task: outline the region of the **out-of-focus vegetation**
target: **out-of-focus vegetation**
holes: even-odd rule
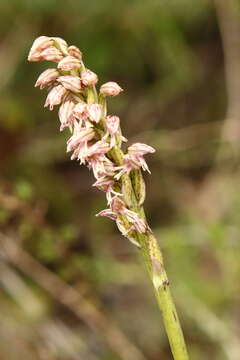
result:
[[[155,146],[158,152],[148,160],[153,175],[146,176],[147,186],[146,208],[165,255],[165,260],[192,360],[209,359],[228,360],[240,360],[240,314],[239,309],[240,279],[240,215],[239,170],[240,112],[238,102],[240,91],[240,49],[239,37],[240,21],[238,1],[211,0],[137,1],[124,0],[116,2],[106,0],[79,1],[43,0],[1,0],[0,5],[0,89],[0,289],[0,358],[33,360],[118,359],[141,360],[171,359],[168,344],[151,289],[134,247],[120,236],[110,220],[95,218],[94,214],[105,207],[104,196],[91,187],[93,179],[90,173],[75,162],[71,162],[65,152],[66,133],[60,133],[56,110],[52,112],[42,108],[46,92],[33,89],[34,80],[47,64],[37,63],[27,64],[26,57],[33,40],[40,35],[59,36],[80,47],[84,54],[85,64],[98,74],[102,82],[113,80],[118,81],[125,90],[124,94],[110,102],[110,111],[120,115],[124,132],[130,143],[137,140]]]

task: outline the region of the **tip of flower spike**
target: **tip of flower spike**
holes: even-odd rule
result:
[[[33,43],[28,55],[28,61],[36,62],[45,60],[50,61],[56,62],[60,61],[63,57],[64,56],[68,55],[67,48],[67,43],[63,39],[56,37],[41,36],[37,38],[36,38]]]

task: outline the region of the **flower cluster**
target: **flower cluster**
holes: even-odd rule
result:
[[[66,128],[70,129],[70,136],[67,142],[67,152],[72,152],[71,159],[79,160],[80,164],[85,164],[92,170],[96,180],[93,185],[105,193],[109,207],[96,215],[99,216],[106,216],[114,220],[122,234],[137,244],[137,234],[145,234],[150,228],[135,207],[126,198],[126,181],[125,177],[135,176],[136,181],[130,183],[137,199],[144,199],[143,191],[144,187],[140,169],[149,171],[144,155],[155,151],[151,146],[141,143],[136,143],[128,147],[125,153],[121,150],[122,142],[128,141],[121,133],[119,116],[113,115],[107,115],[106,98],[116,96],[124,90],[115,82],[108,82],[102,85],[97,93],[96,86],[99,77],[92,71],[86,68],[82,60],[82,52],[75,46],[69,46],[63,39],[56,37],[39,36],[34,42],[30,50],[28,58],[29,61],[51,61],[57,63],[57,67],[47,69],[37,79],[35,86],[41,89],[47,87],[49,91],[44,106],[52,110],[56,105],[60,105],[58,113],[60,122],[60,132]]]

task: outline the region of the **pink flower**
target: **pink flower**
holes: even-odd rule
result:
[[[139,215],[135,212],[128,209],[126,207],[124,203],[119,197],[115,196],[112,200],[111,205],[111,209],[114,213],[118,214],[118,213],[123,215],[127,217],[126,218],[132,225],[137,232],[141,233],[145,233],[147,229],[147,225],[145,221],[139,217]]]
[[[107,132],[105,136],[107,138],[109,135],[110,137],[110,146],[111,148],[116,145],[116,138],[117,136],[121,138],[119,139],[122,141],[127,141],[127,139],[121,135],[120,124],[120,120],[118,116],[112,115],[108,115],[105,120],[105,123],[107,128]]]
[[[53,108],[55,105],[59,105],[62,101],[67,92],[67,91],[62,85],[58,85],[58,86],[53,87],[51,91],[49,93],[47,97],[46,101],[44,105],[44,107],[48,107],[49,105],[50,110],[53,110]]]
[[[132,145],[128,148],[128,153],[137,157],[142,156],[148,153],[154,153],[155,151],[156,150],[152,147],[146,144],[142,143],[136,143]]]
[[[145,221],[146,220],[141,219],[137,213],[126,208],[126,206],[122,200],[117,196],[114,196],[111,201],[110,208],[111,209],[106,209],[97,214],[96,216],[105,216],[109,217],[114,220],[116,220],[116,222],[120,230],[123,234],[125,237],[132,230],[136,230],[137,232],[142,234],[146,232],[148,228],[148,227]],[[132,225],[130,228],[126,228],[121,220],[118,216],[120,214],[124,216],[125,216],[127,221]]]
[[[51,46],[52,46],[53,42],[50,37],[45,36],[41,36],[34,40],[32,47],[29,52],[28,59],[28,61],[39,61],[40,53],[45,49]]]
[[[114,165],[105,155],[109,150],[109,144],[102,140],[99,140],[94,144],[89,147],[87,153],[86,151],[85,158],[81,161],[83,162],[87,161],[88,163],[88,167],[92,169],[94,174],[95,178],[98,179],[104,176],[112,176],[112,171],[114,167]]]
[[[115,82],[108,82],[104,84],[100,87],[100,94],[104,95],[105,96],[115,96],[119,94],[119,93],[123,91],[123,89]]]
[[[76,76],[68,75],[64,75],[66,76],[61,76],[56,80],[59,82],[67,89],[75,93],[79,93],[82,89],[80,78]]]
[[[59,75],[59,72],[54,68],[50,69],[48,69],[41,73],[37,80],[35,84],[35,87],[40,86],[40,89],[42,89],[46,86],[51,85],[56,79]]]
[[[69,55],[74,57],[80,60],[82,59],[82,54],[78,47],[74,46],[69,46],[68,49],[68,53]]]
[[[115,171],[115,166],[111,160],[107,158],[105,154],[109,151],[109,144],[102,140],[100,140],[94,144],[89,148],[87,153],[85,159],[88,163],[88,167],[92,169],[94,175],[97,180],[101,178],[106,176],[111,177],[114,175]]]
[[[109,145],[108,143],[102,140],[99,140],[94,144],[89,147],[88,152],[88,158],[89,158],[96,155],[103,155],[107,153],[110,150]]]
[[[99,104],[89,104],[87,108],[88,110],[89,119],[94,122],[98,123],[101,120],[103,107]]]
[[[81,76],[81,80],[83,85],[87,87],[95,85],[98,81],[98,79],[97,75],[93,72],[87,69],[83,71],[82,70]]]
[[[154,153],[155,149],[148,145],[141,143],[135,143],[128,148],[128,153],[124,155],[124,157],[123,162],[124,162],[123,166],[119,166],[117,170],[121,170],[115,177],[116,179],[120,179],[120,178],[124,173],[128,173],[133,170],[137,170],[137,169],[141,168],[145,171],[148,171],[150,174],[150,171],[146,162],[143,156],[148,153]]]
[[[63,55],[67,55],[67,43],[62,39],[57,37],[53,37],[41,36],[34,41],[29,53],[28,58],[29,61],[42,61],[44,60],[57,62],[61,60],[63,57]]]
[[[82,102],[79,102],[76,106],[75,104],[74,110],[74,114],[75,118],[81,121],[86,121],[88,118],[88,109],[86,104]]]
[[[59,109],[59,113],[58,113],[61,124],[60,129],[61,132],[65,127],[72,126],[72,125],[74,121],[73,110],[75,106],[75,104],[71,96],[68,96],[64,101],[60,107]]]
[[[76,69],[76,70],[81,68],[80,60],[72,56],[65,56],[58,64],[58,68],[63,71],[70,71]]]
[[[75,124],[74,130],[73,134],[67,142],[67,152],[71,151],[76,150],[78,146],[84,144],[82,145],[86,146],[88,141],[92,140],[94,138],[95,134],[94,130],[91,128],[82,128],[78,126]]]
[[[63,55],[61,51],[55,47],[53,46],[49,46],[51,47],[48,47],[42,51],[41,52],[39,55],[39,60],[37,61],[44,61],[42,60],[48,61],[59,62],[63,57]]]
[[[115,213],[114,213],[109,209],[105,209],[96,214],[97,217],[102,216],[107,217],[115,221],[116,219],[117,221],[117,217]]]

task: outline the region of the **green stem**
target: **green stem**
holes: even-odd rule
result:
[[[175,305],[171,294],[169,282],[164,266],[163,261],[162,254],[157,241],[153,234],[151,233],[146,235],[141,235],[139,239],[141,246],[140,250],[152,282],[153,283],[155,295],[157,299],[158,305],[161,311],[165,328],[167,333],[174,360],[189,360],[183,334]]]

